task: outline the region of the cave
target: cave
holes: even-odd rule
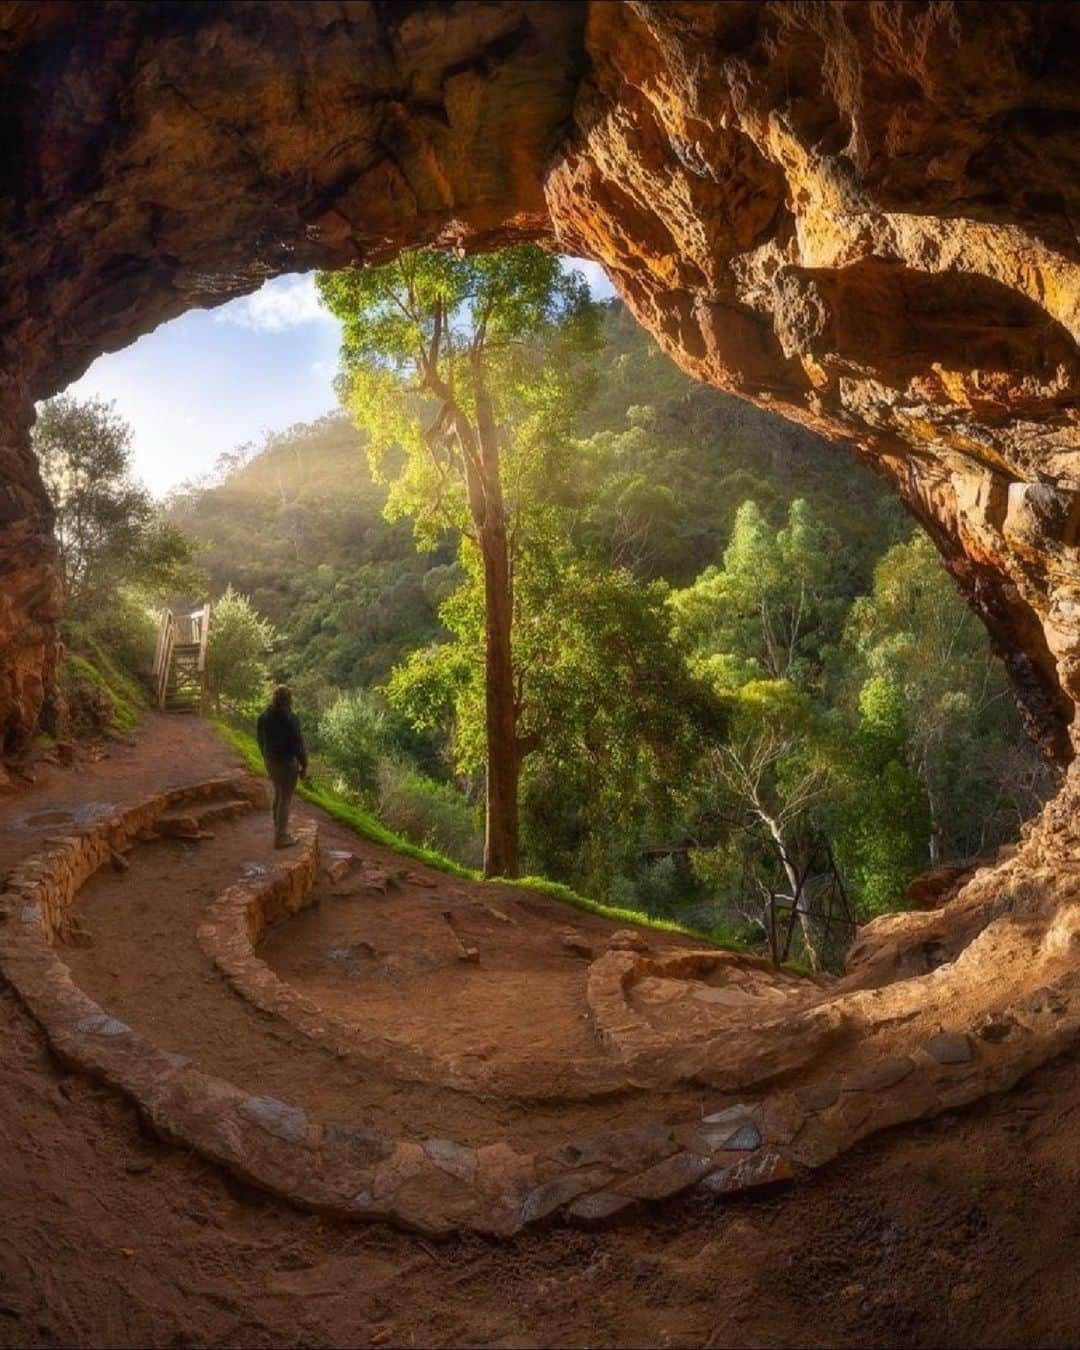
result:
[[[92,361],[187,308],[222,303],[285,271],[383,261],[404,247],[486,248],[529,239],[600,262],[636,316],[690,374],[844,441],[880,468],[929,531],[1006,663],[1032,735],[1059,766],[1070,762],[1080,626],[1075,588],[1078,287],[1075,232],[1077,90],[1067,60],[1080,22],[1072,5],[602,4],[109,6],[81,10],[77,25],[65,6],[16,6],[3,19],[5,85],[3,511],[0,521],[0,725],[9,751],[33,733],[53,683],[60,604],[50,560],[49,513],[26,441],[34,403],[64,387]]]
[[[1068,878],[1075,865],[1075,702],[1080,693],[1080,482],[1077,477],[1080,337],[1080,93],[1072,56],[1080,43],[1080,9],[1069,3],[677,3],[498,0],[494,3],[274,3],[21,5],[0,14],[4,136],[0,549],[0,724],[5,752],[15,752],[55,715],[61,598],[47,500],[28,445],[35,405],[79,377],[92,361],[190,308],[222,304],[283,273],[378,263],[412,247],[484,250],[527,241],[599,262],[635,316],[690,375],[843,442],[887,479],[931,537],[1006,666],[1028,730],[1063,779],[1058,795],[1010,854],[979,870],[948,907],[876,921],[855,948],[842,992],[808,1028],[825,1046],[906,1026],[958,1072],[932,1096],[913,1086],[803,1150],[814,1166],[869,1132],[1000,1091],[1070,1044],[1080,1023],[1079,927]],[[883,1093],[906,1078],[895,1054],[876,1069]]]

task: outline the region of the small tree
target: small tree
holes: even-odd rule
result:
[[[768,680],[747,682],[730,695],[728,735],[705,755],[703,783],[710,804],[736,833],[723,847],[730,857],[732,838],[737,839],[743,856],[761,852],[770,872],[778,872],[796,910],[806,954],[812,965],[818,965],[807,898],[800,883],[800,856],[816,810],[822,805],[831,786],[832,766],[811,700],[786,681]]]
[[[358,689],[341,694],[324,712],[318,722],[318,740],[321,757],[344,778],[347,784],[370,803],[377,796],[379,762],[388,749],[389,733],[386,714],[374,695],[366,690]]]
[[[32,433],[32,443],[55,510],[55,532],[68,611],[74,617],[85,617],[105,608],[120,590],[129,586],[152,596],[198,588],[193,584],[194,543],[186,534],[166,521],[147,489],[131,477],[131,427],[116,413],[114,405],[95,399],[82,401],[64,394],[43,405]]]
[[[709,567],[692,585],[672,595],[673,627],[693,649],[693,667],[727,702],[730,720],[727,734],[704,754],[696,833],[701,842],[692,863],[701,880],[726,882],[745,897],[748,876],[766,891],[790,891],[808,960],[817,963],[808,903],[800,881],[801,857],[810,847],[818,816],[834,784],[834,751],[828,748],[823,721],[809,691],[818,683],[827,642],[839,625],[844,601],[837,595],[827,538],[805,500],[792,501],[784,528],[774,529],[753,499],[740,505],[721,568]]]
[[[243,711],[267,693],[269,674],[265,658],[277,635],[272,625],[255,611],[247,597],[236,592],[230,585],[212,608],[207,654],[207,689],[219,713],[224,706]]]
[[[581,392],[574,354],[597,344],[599,315],[581,275],[564,272],[557,258],[531,245],[469,259],[438,252],[409,252],[388,266],[320,275],[321,298],[343,323],[341,388],[358,424],[368,431],[373,470],[385,473],[391,449],[405,452],[391,482],[387,514],[414,516],[418,538],[430,547],[445,529],[459,530],[475,547],[483,577],[486,795],[485,874],[513,876],[518,872],[518,784],[525,747],[519,735],[520,694],[513,652],[514,582],[537,453],[566,429]]]

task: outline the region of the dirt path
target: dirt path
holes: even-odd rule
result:
[[[304,1107],[315,1119],[355,1123],[416,1139],[447,1136],[476,1146],[512,1137],[519,1148],[555,1145],[573,1137],[668,1116],[674,1122],[700,1113],[701,1090],[620,1092],[593,1102],[566,1102],[562,1097],[559,1064],[584,1058],[598,1080],[610,1067],[588,1030],[584,988],[586,961],[563,946],[560,933],[573,933],[579,943],[606,935],[611,926],[541,897],[500,899],[497,918],[475,897],[482,889],[422,868],[411,870],[386,893],[356,892],[354,876],[336,886],[321,878],[315,907],[273,929],[259,952],[284,978],[345,1014],[355,1030],[355,1057],[343,1057],[261,1013],[236,995],[201,950],[195,934],[210,902],[246,869],[271,867],[280,857],[269,846],[268,814],[260,812],[214,824],[212,841],[164,840],[132,850],[128,871],[101,870],[80,891],[78,912],[87,946],[63,948],[63,957],[78,984],[104,1008],[163,1048],[190,1056],[203,1068],[254,1094],[267,1094]],[[500,1099],[494,1088],[476,1096],[430,1082],[412,1082],[364,1058],[372,1029],[473,1062],[512,1065],[525,1052],[553,1067],[529,1084],[533,1092],[550,1092],[550,1104]],[[387,856],[310,807],[299,807],[298,818],[318,818],[324,849],[349,850],[372,865]],[[478,959],[464,962],[458,955],[467,942]],[[678,950],[678,939],[663,937],[665,947]]]
[[[702,1197],[648,1212],[623,1227],[593,1235],[556,1227],[500,1244],[474,1239],[434,1244],[381,1228],[353,1228],[290,1210],[237,1188],[211,1167],[143,1136],[135,1112],[109,1092],[54,1066],[35,1027],[6,988],[0,994],[0,1197],[0,1345],[679,1345],[1068,1346],[1080,1343],[1079,1230],[1071,1200],[1080,1177],[1080,1075],[1075,1055],[1035,1072],[1022,1088],[970,1110],[881,1136],[780,1196],[720,1202]],[[0,808],[0,866],[9,867],[57,826],[26,818],[136,797],[166,781],[181,782],[233,767],[231,751],[200,735],[197,772],[178,769],[194,724],[154,720],[138,748],[120,747],[108,761],[74,772],[60,771]]]

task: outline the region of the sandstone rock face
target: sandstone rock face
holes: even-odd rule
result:
[[[221,303],[282,272],[381,260],[418,243],[482,248],[529,238],[601,260],[633,310],[688,372],[851,444],[888,477],[929,531],[1007,663],[1031,730],[1051,757],[1066,761],[1080,676],[1080,483],[1078,479],[1080,84],[1074,72],[1080,10],[1066,0],[1025,3],[717,3],[509,0],[492,3],[118,3],[103,6],[0,4],[0,65],[6,131],[0,145],[0,741],[13,750],[48,710],[60,599],[50,560],[49,511],[26,444],[33,402],[61,389],[96,357],[190,307]]]
[[[575,135],[548,179],[548,202],[564,247],[602,259],[633,310],[690,373],[850,442],[883,470],[934,538],[964,593],[983,616],[1014,680],[1030,728],[1050,755],[1064,759],[1080,677],[1077,573],[1080,274],[1075,220],[1080,201],[1080,83],[1068,56],[1080,38],[1080,11],[1069,5],[840,3],[600,4],[591,7],[586,38],[591,67],[575,105]]]
[[[33,404],[65,387],[102,351],[115,350],[178,313],[247,293],[275,274],[391,257],[404,246],[433,243],[485,246],[552,237],[543,190],[544,169],[565,133],[584,64],[585,7],[574,3],[395,4],[315,2],[85,5],[0,2],[0,80],[4,125],[0,145],[0,750],[14,750],[31,735],[43,712],[59,655],[56,630],[61,601],[51,557],[51,514],[27,444]]]

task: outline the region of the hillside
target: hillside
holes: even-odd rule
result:
[[[372,480],[362,437],[344,412],[279,431],[223,457],[210,480],[188,483],[169,497],[169,517],[199,540],[213,596],[232,584],[283,634],[272,661],[274,677],[335,688],[367,687],[382,682],[402,655],[443,633],[436,610],[458,580],[455,539],[449,536],[434,553],[417,553],[408,520],[385,520],[386,487]],[[579,435],[594,440],[603,450],[572,489],[593,500],[592,529],[609,528],[620,490],[638,477],[673,495],[676,506],[642,575],[684,585],[722,556],[739,502],[754,495],[778,524],[792,499],[811,500],[844,542],[853,594],[866,587],[876,558],[911,528],[894,497],[842,449],[800,428],[692,381],[679,371],[617,301],[610,303],[595,398],[580,414]]]
[[[843,449],[685,377],[616,302],[606,306],[593,395],[578,408],[563,442],[545,451],[555,468],[529,489],[538,549],[518,577],[515,649],[526,691],[540,690],[524,713],[534,744],[522,772],[521,802],[524,869],[610,904],[680,922],[764,949],[761,899],[785,884],[772,843],[790,797],[810,788],[806,806],[782,826],[788,850],[808,867],[827,840],[860,917],[903,906],[906,882],[931,865],[974,856],[1007,841],[1047,795],[1049,779],[1024,734],[982,627],[963,607],[929,544],[882,485]],[[482,666],[474,572],[460,537],[448,530],[420,552],[409,518],[386,520],[387,486],[369,470],[364,434],[342,412],[273,435],[222,458],[215,476],[173,494],[168,518],[198,540],[212,598],[231,587],[274,627],[266,678],[292,684],[314,750],[338,789],[403,836],[475,867],[482,852],[483,758],[471,718],[483,695],[470,681]],[[772,806],[749,800],[730,771],[733,739],[716,736],[723,721],[747,734],[790,737],[792,750],[768,770]]]
[[[248,597],[284,636],[275,656],[275,674],[288,680],[311,671],[334,687],[366,686],[383,680],[401,652],[431,639],[439,630],[434,608],[439,593],[425,589],[425,578],[453,561],[452,545],[433,555],[417,555],[407,521],[390,524],[383,518],[386,490],[372,481],[360,436],[342,413],[268,436],[259,448],[247,447],[223,459],[220,482],[182,488],[169,499],[170,516],[205,546],[199,560],[209,575],[211,594],[218,595],[230,584]]]

